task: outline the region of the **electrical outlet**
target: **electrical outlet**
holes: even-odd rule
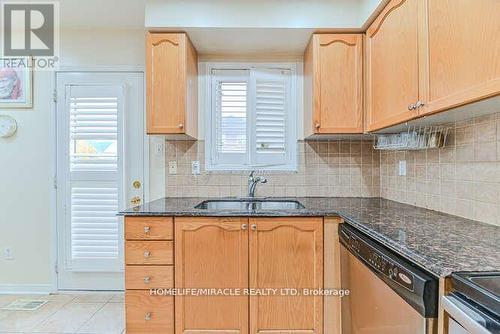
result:
[[[4,250],[4,259],[7,260],[13,260],[14,258],[13,251],[10,247],[6,247]]]
[[[177,174],[177,162],[175,161],[169,161],[169,173],[170,175],[174,175]]]
[[[406,176],[407,172],[407,167],[406,160],[402,160],[400,161],[399,162],[399,176]]]
[[[155,149],[155,155],[159,157],[163,156],[164,154],[164,143],[162,142],[158,142],[160,143],[156,143],[154,147]]]
[[[200,162],[198,161],[192,161],[192,173],[193,175],[197,175],[200,174]]]

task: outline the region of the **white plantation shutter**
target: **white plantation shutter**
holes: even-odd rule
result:
[[[207,169],[221,170],[228,169],[271,169],[296,170],[296,147],[297,143],[296,124],[296,96],[292,92],[294,87],[293,83],[294,75],[291,69],[279,66],[281,68],[250,67],[244,70],[227,69],[211,69],[212,78],[210,90],[211,108],[211,121],[207,132],[210,133],[210,139],[207,143]]]
[[[77,95],[81,88],[73,88],[72,93],[76,95],[69,98],[70,118],[70,139],[73,146],[78,140],[108,141],[112,140],[116,143],[117,139],[118,119],[118,97],[114,96],[100,97],[82,97]],[[74,152],[71,156],[70,166],[71,170],[117,170],[117,155],[115,150],[114,154],[104,152],[99,154]]]
[[[290,71],[277,69],[273,70],[256,70],[252,72],[252,83],[255,88],[254,108],[255,112],[254,132],[255,134],[255,165],[285,165],[289,159],[289,128],[290,109],[288,105],[290,98]]]
[[[112,262],[119,257],[119,226],[116,214],[118,210],[118,188],[112,184],[90,184],[86,182],[80,186],[76,184],[71,188],[71,242],[72,256],[73,260],[83,260],[90,259],[111,260]]]
[[[122,219],[116,216],[122,196],[118,186],[121,182],[121,171],[119,154],[122,150],[121,116],[123,112],[123,86],[105,86],[82,85],[80,86],[68,86],[66,90],[66,102],[68,115],[69,155],[69,189],[66,215],[70,223],[66,261],[69,270],[78,271],[119,271],[123,268]]]
[[[231,70],[213,71],[212,84],[212,108],[214,112],[212,113],[214,128],[213,135],[213,163],[222,165],[245,164],[248,156],[248,90],[248,71]]]

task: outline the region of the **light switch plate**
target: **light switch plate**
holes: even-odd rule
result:
[[[4,259],[7,260],[13,260],[14,258],[13,252],[12,248],[8,247],[7,246],[4,250]]]
[[[200,174],[200,162],[198,161],[192,161],[192,173],[193,175],[197,175]]]
[[[407,172],[407,167],[406,160],[400,160],[399,163],[399,176],[406,176]]]
[[[169,174],[173,175],[177,174],[177,162],[175,161],[169,161]]]

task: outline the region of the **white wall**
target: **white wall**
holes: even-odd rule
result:
[[[15,137],[0,140],[0,292],[9,290],[42,291],[50,289],[53,282],[55,240],[54,235],[55,221],[53,179],[55,157],[54,126],[54,113],[52,101],[52,93],[54,85],[54,73],[37,71],[34,75],[34,108],[29,110],[0,110],[0,114],[9,114],[17,120],[19,129]],[[144,66],[144,30],[61,30],[61,65],[68,67],[94,67],[110,69],[121,66],[138,68]],[[163,166],[153,162],[157,169],[152,170],[151,181],[164,183]],[[3,253],[4,247],[12,247],[14,254],[14,260],[4,260]],[[152,197],[162,197],[158,193]],[[159,181],[156,177],[159,173]]]

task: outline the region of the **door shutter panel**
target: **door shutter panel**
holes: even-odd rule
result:
[[[251,132],[255,134],[254,144],[256,164],[261,166],[286,164],[289,160],[289,145],[288,141],[289,121],[289,117],[288,113],[289,109],[290,91],[290,71],[277,69],[271,69],[267,70],[258,70],[252,71],[252,79],[255,89],[254,106],[255,114],[254,131]]]
[[[71,190],[71,249],[73,262],[83,262],[84,267],[91,267],[92,263],[84,263],[86,261],[93,261],[98,260],[112,264],[119,256],[119,236],[120,238],[118,219],[116,215],[118,208],[118,188],[111,183],[107,184],[99,183],[92,184],[86,182],[82,184],[74,183]]]
[[[77,145],[71,155],[70,167],[72,171],[79,170],[106,170],[117,171],[117,152],[118,104],[118,97],[87,97],[71,96],[69,101],[70,113],[70,138],[72,145]],[[91,141],[95,146],[100,146],[104,148],[101,152],[90,151],[81,146],[86,144]]]
[[[69,185],[67,218],[70,222],[67,233],[68,243],[66,258],[67,269],[74,271],[120,271],[123,267],[122,220],[117,215],[121,196],[118,185],[121,181],[121,168],[118,157],[122,149],[121,116],[123,112],[123,86],[76,85],[66,87],[66,103],[69,116]]]

